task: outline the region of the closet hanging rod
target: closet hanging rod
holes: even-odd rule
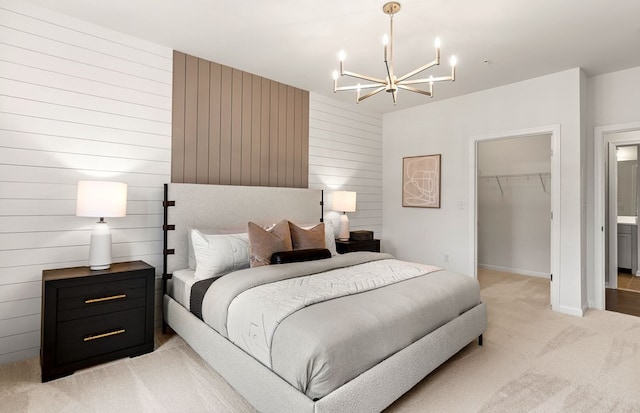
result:
[[[509,178],[532,177],[539,177],[537,176],[546,177],[550,177],[552,173],[548,172],[533,172],[533,173],[511,174],[488,175],[482,175],[477,178],[481,179],[484,178],[489,179],[493,179],[497,178],[501,179],[505,178]]]
[[[501,179],[516,178],[525,178],[538,177],[544,193],[548,193],[543,177],[550,177],[552,173],[548,172],[539,172],[535,173],[511,174],[493,175],[489,175],[479,176],[479,179],[483,178],[491,180],[495,179],[498,186],[502,195],[504,195],[504,191],[501,183]]]

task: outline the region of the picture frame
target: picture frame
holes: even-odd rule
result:
[[[441,188],[441,154],[403,157],[402,194],[402,206],[407,207],[430,208],[440,208]]]

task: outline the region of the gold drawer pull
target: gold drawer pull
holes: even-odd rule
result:
[[[85,300],[85,304],[95,303],[100,302],[125,298],[127,297],[126,294],[121,294],[117,295],[106,297],[91,299],[89,299]]]
[[[97,339],[103,338],[120,334],[125,333],[125,329],[119,329],[121,330],[117,330],[110,332],[97,335],[85,337],[83,340],[85,342]]]

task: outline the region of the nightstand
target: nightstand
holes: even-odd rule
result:
[[[381,240],[377,239],[358,241],[353,240],[343,241],[336,239],[336,248],[337,252],[341,254],[358,251],[363,251],[380,252],[380,241]]]
[[[135,356],[154,351],[154,298],[155,268],[141,261],[113,263],[109,269],[93,271],[88,267],[81,267],[47,270],[43,270],[41,348],[41,369],[43,382],[71,374],[76,370],[127,356]]]

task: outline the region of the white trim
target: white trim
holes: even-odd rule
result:
[[[549,273],[521,269],[505,267],[479,263],[477,267],[480,268],[494,271],[505,272],[521,275],[537,277],[549,279],[550,277]]]
[[[617,189],[618,183],[616,151],[616,146],[613,142],[608,142],[607,147],[608,155],[607,159],[608,181],[609,194],[608,199],[608,208],[609,213],[607,218],[604,218],[608,221],[607,228],[608,226],[609,246],[608,250],[609,258],[609,274],[617,274],[618,270],[618,260],[617,253],[618,249],[617,212]],[[609,278],[608,288],[617,289],[617,276]]]
[[[594,241],[594,301],[591,306],[597,309],[605,309],[605,257],[606,239],[604,231],[605,223],[608,218],[604,215],[606,210],[605,205],[607,201],[605,194],[605,180],[607,168],[606,149],[609,143],[621,144],[630,143],[636,143],[637,139],[625,139],[622,137],[613,138],[611,137],[607,138],[608,134],[640,130],[640,122],[619,124],[594,127]],[[601,228],[600,232],[596,228]]]
[[[570,314],[578,314],[581,310],[561,307],[559,303],[560,293],[559,289],[560,267],[561,224],[560,220],[561,202],[560,184],[561,178],[561,162],[560,145],[561,129],[559,124],[534,128],[510,131],[478,136],[472,136],[470,140],[469,161],[470,166],[469,183],[469,223],[470,227],[469,264],[469,273],[477,279],[477,226],[477,144],[482,141],[515,138],[545,134],[551,134],[551,210],[553,218],[551,222],[551,242],[550,251],[551,261],[550,269],[555,279],[550,284],[551,305],[554,311]]]

